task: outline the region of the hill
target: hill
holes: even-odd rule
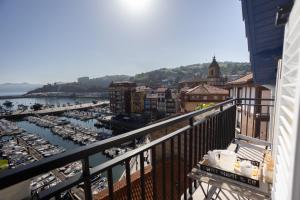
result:
[[[106,91],[108,87],[111,82],[126,81],[133,81],[140,85],[155,86],[166,85],[176,87],[179,82],[186,80],[191,80],[197,78],[203,78],[207,76],[207,70],[210,63],[203,63],[201,64],[197,64],[182,66],[175,68],[163,68],[155,70],[148,72],[137,74],[134,76],[120,75],[106,76],[97,78],[89,79],[83,82],[78,82],[59,84],[49,84],[37,89],[33,90],[29,92],[30,94],[34,93],[53,92],[101,92]],[[250,64],[243,62],[219,62],[221,73],[225,76],[230,80],[233,75],[241,75],[245,74],[250,71]]]
[[[44,85],[43,87],[28,92],[28,94],[36,93],[55,92],[61,92],[76,93],[80,93],[91,92],[89,93],[96,92],[101,92],[106,91],[106,90],[111,82],[116,81],[128,81],[130,78],[130,76],[124,75],[114,75],[110,76],[106,76],[98,78],[89,79],[87,82],[83,83],[76,82],[68,83],[57,83]]]
[[[145,84],[150,86],[162,84],[163,85],[167,84],[170,85],[177,85],[178,82],[182,81],[186,81],[194,79],[198,79],[205,78],[207,75],[208,68],[211,63],[203,63],[201,64],[196,64],[174,68],[163,68],[156,70],[144,73],[138,74],[131,78],[130,80],[138,83],[139,84]],[[241,75],[245,74],[250,71],[251,71],[249,63],[239,62],[219,62],[220,67],[222,75],[227,77],[230,81],[234,75]]]

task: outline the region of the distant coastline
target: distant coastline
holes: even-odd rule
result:
[[[107,92],[103,92],[87,93],[77,93],[59,92],[46,92],[44,93],[29,93],[31,94],[25,93],[0,93],[0,99],[6,99],[25,98],[38,98],[57,97],[62,97],[81,98],[94,98],[107,99],[108,97],[108,96]]]
[[[25,92],[0,92],[0,98],[3,96],[21,96],[27,93]]]

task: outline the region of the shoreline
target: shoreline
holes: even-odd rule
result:
[[[107,94],[106,92],[90,93],[58,93],[54,92],[56,93],[40,93],[30,94],[14,95],[10,95],[0,96],[0,98],[1,100],[6,99],[12,99],[29,98],[53,98],[57,97],[70,98],[90,98],[105,99],[103,100],[107,99]]]

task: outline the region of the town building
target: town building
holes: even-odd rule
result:
[[[270,109],[266,101],[261,100],[264,99],[271,99],[271,91],[267,88],[261,85],[255,84],[253,80],[253,73],[249,73],[242,77],[233,81],[227,83],[226,87],[229,91],[229,95],[231,98],[246,99],[253,99],[251,100],[241,100],[237,103],[239,103],[237,110],[238,111],[237,120],[237,127],[239,132],[243,132],[248,136],[255,137],[266,138],[268,130],[268,125],[270,118]],[[267,105],[265,106],[246,106],[246,104],[251,105]],[[247,123],[247,121],[253,121],[253,123]]]
[[[151,89],[151,88],[144,86],[138,86],[131,94],[131,112],[134,113],[140,113],[144,112],[144,101],[146,97],[147,91],[148,93]]]
[[[131,112],[131,96],[132,92],[136,89],[136,83],[130,82],[114,82],[110,84],[109,89],[110,107],[111,111],[115,114],[130,114]]]
[[[176,92],[169,90],[168,90],[166,94],[165,100],[166,102],[166,115],[172,115],[178,113],[180,111],[180,107],[177,94]]]
[[[166,111],[166,94],[169,89],[167,88],[158,88],[157,90],[156,88],[157,98],[157,111],[160,112],[165,113]]]
[[[153,91],[149,93],[148,92],[145,99],[144,100],[144,111],[147,112],[157,112],[158,98],[158,94]]]
[[[89,77],[79,77],[77,80],[79,84],[88,84],[90,80]]]
[[[204,84],[202,84],[195,87],[193,87],[189,89],[185,89],[181,90],[180,98],[181,102],[181,109],[183,112],[187,112],[194,111],[199,105],[204,104],[213,103],[217,103],[225,100],[229,96],[229,92],[227,90],[210,85]]]

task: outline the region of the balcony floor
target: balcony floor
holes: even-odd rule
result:
[[[214,199],[223,200],[246,200],[248,199],[244,197],[235,193],[229,191],[223,190],[221,190],[217,199],[216,197],[219,191],[219,189],[218,189],[212,194],[212,198]],[[194,200],[205,200],[205,197],[202,191],[201,187],[198,187],[195,192],[194,192],[192,197],[193,199]],[[207,190],[208,184],[202,183],[204,190]],[[212,186],[209,186],[209,190],[211,187]]]
[[[258,145],[250,144],[246,142],[238,142],[240,146],[237,155],[242,158],[245,158],[258,161],[262,163],[263,159],[263,155],[265,148],[266,147],[262,145]],[[209,199],[228,200],[245,200],[249,199],[249,198],[244,196],[224,189],[219,192],[219,188],[210,190],[212,186],[208,186],[208,184],[203,182],[202,183],[203,188],[207,194],[207,191],[209,191],[208,195],[212,198]],[[193,192],[192,199],[197,200],[202,200],[206,199],[202,190],[200,186]],[[233,143],[231,143],[228,148],[228,150],[234,151],[237,145]],[[255,198],[250,198],[252,199],[257,199]],[[260,199],[264,199],[266,198],[262,198]]]

